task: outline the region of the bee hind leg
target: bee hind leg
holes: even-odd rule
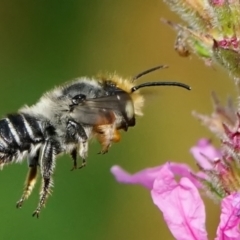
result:
[[[36,216],[38,219],[41,210],[44,205],[45,205],[47,198],[51,192],[51,188],[53,185],[53,181],[52,176],[54,169],[56,156],[59,152],[60,154],[59,143],[53,139],[48,139],[50,140],[47,140],[42,148],[42,151],[40,159],[40,166],[42,178],[42,184],[40,192],[40,196],[39,203],[36,209],[33,213],[32,216]]]
[[[38,150],[35,155],[29,157],[28,161],[29,165],[29,169],[26,181],[25,180],[25,185],[24,190],[22,196],[18,202],[17,202],[16,206],[17,208],[21,208],[23,204],[23,203],[30,195],[31,194],[34,187],[36,183],[37,177],[37,171],[39,155],[39,150]]]

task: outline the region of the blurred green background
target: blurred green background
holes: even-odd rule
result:
[[[91,144],[89,153],[88,166],[82,170],[71,172],[72,163],[69,156],[58,157],[56,170],[54,175],[55,183],[53,194],[48,200],[47,207],[43,209],[39,219],[30,217],[38,202],[38,184],[30,198],[19,211],[14,207],[21,194],[27,169],[26,162],[5,167],[0,174],[0,227],[0,239],[82,239],[86,240],[159,239],[173,239],[163,220],[162,215],[153,204],[149,192],[140,186],[131,186],[118,184],[109,172],[111,166],[117,164],[132,172],[148,167],[159,165],[171,160],[190,163],[196,170],[193,159],[189,153],[189,148],[194,145],[199,138],[204,136],[214,139],[211,133],[204,128],[191,115],[192,109],[206,114],[212,112],[210,93],[214,89],[223,100],[229,95],[236,95],[233,83],[222,69],[205,67],[203,62],[195,57],[185,59],[178,56],[173,49],[175,34],[171,29],[160,22],[161,16],[179,22],[178,17],[173,13],[159,0],[140,1],[136,0],[124,0],[120,1],[102,0],[89,1],[85,0],[51,1],[42,0],[38,1],[0,0],[0,112],[2,116],[6,113],[15,111],[23,105],[35,103],[42,93],[63,82],[81,76],[94,76],[100,72],[115,71],[123,76],[129,77],[151,67],[161,64],[168,64],[171,68],[150,74],[138,81],[163,80],[176,80],[192,85],[192,92],[177,88],[166,87],[146,91],[147,101],[144,111],[144,117],[138,118],[136,127],[123,134],[122,141],[118,144],[113,145],[108,154],[103,156],[97,155],[100,147],[95,141]],[[206,198],[207,208],[207,227],[210,234],[210,240],[214,237],[219,217],[218,206]]]

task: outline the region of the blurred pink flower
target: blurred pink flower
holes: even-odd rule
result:
[[[202,168],[207,169],[209,170],[213,168],[212,165],[212,161],[216,161],[220,159],[221,157],[222,156],[220,151],[211,145],[209,140],[207,139],[200,139],[197,144],[197,145],[192,147],[190,150],[191,153],[197,162]]]
[[[221,203],[221,211],[220,222],[217,231],[217,236],[214,240],[235,240],[240,239],[240,232],[239,228],[240,220],[240,196],[239,192],[234,194],[230,195],[223,199]]]
[[[174,237],[179,240],[194,239],[207,239],[207,233],[205,227],[205,209],[204,204],[197,189],[188,178],[182,177],[178,183],[174,178],[174,174],[169,168],[168,164],[165,164],[160,171],[154,182],[151,194],[154,204],[162,211],[164,219]]]
[[[146,169],[131,175],[119,166],[112,166],[111,171],[119,183],[138,184],[142,185],[151,191],[152,200],[162,213],[165,221],[174,237],[179,240],[203,240],[208,239],[205,224],[206,219],[204,203],[199,194],[199,189],[211,181],[211,176],[207,173],[214,171],[219,171],[220,176],[223,170],[219,166],[219,162],[222,157],[221,152],[212,146],[209,140],[201,139],[195,147],[191,148],[191,152],[196,159],[200,167],[203,171],[195,175],[189,166],[183,164],[168,162],[161,166]],[[240,220],[240,193],[232,192],[221,199],[221,211],[220,222],[217,231],[217,236],[214,240],[235,240],[240,239],[240,232],[239,228]],[[182,178],[177,182],[174,175],[178,175]],[[215,195],[216,189],[212,189]],[[215,186],[213,182],[211,187]]]
[[[155,167],[151,168],[148,168],[134,174],[130,174],[124,170],[119,166],[113,166],[111,169],[112,174],[113,174],[118,182],[129,184],[139,184],[149,189],[152,189],[153,185],[153,184],[159,173],[164,166],[164,165]],[[197,179],[194,176],[190,168],[185,164],[176,163],[172,162],[168,162],[168,166],[175,175],[184,176],[190,179],[192,182],[196,187],[200,187],[201,185]]]

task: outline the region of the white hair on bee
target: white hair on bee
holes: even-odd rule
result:
[[[85,77],[79,78],[57,87],[43,95],[35,105],[31,106],[25,106],[16,113],[6,115],[6,117],[0,120],[0,168],[7,164],[21,161],[26,157],[28,162],[29,170],[23,193],[20,199],[17,203],[18,208],[22,207],[23,202],[29,197],[35,185],[38,169],[39,167],[42,180],[42,186],[40,192],[40,197],[38,205],[32,216],[38,217],[42,208],[45,204],[46,200],[50,193],[53,182],[52,176],[55,166],[56,157],[61,154],[70,154],[73,161],[73,169],[81,168],[85,166],[88,152],[88,144],[90,139],[95,138],[101,143],[101,154],[107,153],[112,143],[120,141],[120,130],[127,131],[129,127],[135,127],[135,117],[142,114],[142,109],[144,102],[144,98],[139,89],[147,87],[158,86],[177,86],[190,90],[189,86],[182,83],[174,82],[146,82],[135,86],[135,81],[139,78],[153,71],[167,67],[164,65],[149,69],[137,75],[132,79],[125,79],[116,74],[111,74],[94,78],[89,78]],[[79,155],[83,161],[78,168],[77,161]]]

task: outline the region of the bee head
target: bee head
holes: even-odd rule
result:
[[[142,110],[144,99],[142,95],[138,90],[145,87],[166,86],[176,86],[184,88],[188,90],[192,89],[188,85],[178,82],[146,82],[138,85],[134,85],[134,82],[142,76],[159,69],[166,68],[166,65],[162,65],[147,70],[142,72],[137,75],[130,81],[122,78],[116,75],[110,75],[107,79],[103,79],[102,84],[106,94],[109,98],[109,106],[112,105],[116,116],[123,120],[121,122],[119,128],[126,128],[129,126],[135,126],[135,115],[142,115]]]

